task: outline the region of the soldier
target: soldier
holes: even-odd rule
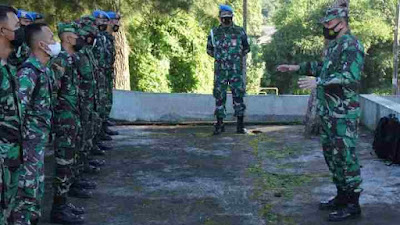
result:
[[[85,45],[84,40],[77,35],[77,26],[72,23],[58,23],[58,32],[62,45],[62,49],[59,55],[52,62],[52,67],[55,72],[56,84],[58,84],[57,91],[57,100],[54,109],[54,123],[53,127],[55,134],[54,148],[56,164],[56,170],[54,182],[54,197],[50,220],[54,223],[69,224],[80,224],[84,223],[84,218],[78,215],[84,214],[84,209],[76,207],[71,203],[67,204],[67,195],[73,182],[73,178],[77,146],[78,131],[81,129],[79,107],[79,78],[77,68],[77,57],[76,52],[80,51]]]
[[[27,59],[19,69],[17,75],[19,82],[19,86],[18,95],[21,100],[21,104],[23,131],[22,141],[23,155],[23,169],[19,184],[20,191],[18,193],[16,206],[13,210],[13,218],[15,224],[37,224],[41,215],[41,202],[44,192],[44,149],[49,137],[51,128],[52,110],[52,101],[51,97],[52,91],[52,71],[47,67],[50,57],[56,57],[59,53],[61,49],[60,44],[54,41],[53,34],[50,29],[46,24],[31,24],[25,28],[27,43],[32,52],[31,56]]]
[[[215,115],[217,119],[217,123],[215,125],[214,135],[217,135],[225,131],[223,121],[226,116],[226,111],[225,106],[226,102],[227,90],[228,84],[232,92],[235,114],[233,115],[237,117],[237,133],[245,133],[243,120],[246,107],[243,100],[245,93],[245,85],[243,79],[243,66],[242,62],[245,55],[250,52],[247,36],[243,28],[236,26],[233,22],[233,10],[230,6],[222,5],[220,7],[219,15],[221,24],[219,27],[212,29],[208,37],[207,50],[208,54],[215,59],[215,66],[214,87],[213,94],[216,100],[216,104]]]
[[[22,137],[20,102],[17,92],[16,67],[9,63],[7,60],[12,51],[20,46],[24,39],[24,34],[22,29],[20,28],[16,10],[10,6],[0,5],[0,57],[1,61],[0,66],[0,175],[0,195],[1,201],[0,224],[6,224],[11,210],[14,206],[18,188],[18,179],[21,171],[22,157],[21,147]]]
[[[320,202],[320,210],[334,210],[329,216],[329,221],[340,221],[359,216],[361,212],[359,201],[360,194],[362,190],[360,186],[362,181],[360,173],[360,167],[356,151],[356,144],[358,136],[357,131],[360,114],[359,93],[359,89],[361,77],[361,73],[364,63],[364,49],[362,44],[351,33],[348,24],[348,11],[344,8],[331,8],[327,10],[326,15],[322,20],[324,37],[330,41],[322,62],[314,62],[302,63],[299,65],[279,65],[276,70],[283,72],[292,71],[296,71],[300,74],[304,74],[317,77],[317,79],[301,79],[299,82],[301,88],[317,88],[318,110],[322,123],[322,131],[321,140],[325,159],[330,171],[333,175],[333,180],[337,189],[337,196],[329,201]]]

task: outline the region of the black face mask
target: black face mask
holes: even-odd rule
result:
[[[329,28],[331,29],[325,27],[324,25],[323,30],[323,32],[325,39],[329,40],[333,40],[336,39],[336,38],[339,34],[341,30],[340,30],[336,32],[335,29],[340,23],[340,22],[332,28]]]
[[[119,26],[118,25],[114,25],[113,27],[113,31],[116,32],[120,31],[119,30]]]
[[[95,37],[91,35],[89,35],[85,37],[85,42],[89,45],[93,45]]]
[[[101,31],[103,31],[107,30],[107,25],[105,24],[100,24],[102,25],[98,25],[98,29]]]
[[[76,39],[76,45],[74,45],[74,50],[78,52],[79,51],[86,45],[87,45],[85,40],[80,37]]]
[[[25,40],[25,31],[23,27],[21,27],[14,31],[13,31],[6,28],[1,28],[4,29],[5,29],[9,31],[14,32],[14,40],[11,40],[10,43],[14,46],[12,47],[17,48],[21,46]]]
[[[232,18],[230,17],[224,17],[226,18],[222,18],[221,20],[224,25],[228,26],[232,24]]]

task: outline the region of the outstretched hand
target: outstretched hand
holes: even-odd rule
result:
[[[297,71],[301,68],[300,67],[299,65],[290,65],[282,64],[284,65],[280,65],[277,67],[277,71],[282,72],[290,72]]]
[[[317,87],[317,81],[315,77],[306,77],[304,78],[300,78],[298,82],[298,83],[300,87],[300,88],[305,89],[313,89]]]

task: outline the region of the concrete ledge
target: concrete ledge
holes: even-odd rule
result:
[[[400,112],[400,104],[396,102],[398,101],[397,97],[391,96],[386,97],[382,97],[375,95],[362,95],[360,100],[362,112],[361,113],[361,123],[367,127],[371,130],[375,129],[380,119],[381,118],[390,114],[396,114],[399,118]]]
[[[132,122],[177,122],[200,121],[214,121],[214,109],[215,101],[212,95],[194,94],[167,94],[149,93],[114,90],[114,102],[111,114],[111,118]],[[245,102],[247,106],[246,115],[246,121],[251,122],[301,122],[305,116],[308,98],[308,96],[284,95],[279,96],[269,95],[250,95],[245,98]],[[228,94],[227,105],[227,120],[234,120],[233,115],[232,96]]]

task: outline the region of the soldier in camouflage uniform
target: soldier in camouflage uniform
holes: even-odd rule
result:
[[[282,65],[278,67],[278,71],[298,71],[298,73],[317,77],[317,79],[301,79],[299,82],[301,88],[317,88],[318,109],[322,123],[322,131],[321,140],[325,159],[330,171],[333,175],[333,180],[337,189],[337,196],[329,201],[321,202],[320,209],[327,209],[336,210],[329,215],[329,221],[339,221],[358,216],[362,213],[359,203],[359,197],[362,190],[360,186],[362,181],[360,174],[360,167],[356,149],[356,145],[358,136],[357,131],[360,114],[359,93],[361,74],[364,63],[364,49],[362,44],[351,33],[348,26],[348,11],[344,8],[330,8],[327,12],[322,21],[324,28],[324,37],[330,41],[322,62],[313,62],[303,63],[299,65]]]
[[[22,150],[21,146],[22,142],[22,135],[20,101],[17,92],[16,67],[9,63],[7,60],[11,52],[22,44],[24,38],[18,25],[19,21],[16,15],[17,11],[13,8],[5,5],[0,5],[0,61],[0,149],[0,198],[1,202],[0,217],[0,224],[7,224],[11,210],[15,205],[15,200],[18,189],[18,181],[21,170],[22,158]]]
[[[245,93],[245,85],[243,79],[243,57],[250,52],[250,50],[247,36],[243,28],[237,26],[232,22],[233,16],[233,11],[231,7],[225,5],[221,5],[219,14],[221,22],[220,26],[212,29],[208,37],[207,50],[208,54],[215,59],[215,68],[214,87],[213,94],[216,100],[216,104],[215,115],[217,119],[214,134],[217,135],[224,131],[223,119],[226,117],[226,110],[225,106],[227,97],[227,88],[229,84],[232,93],[235,115],[238,121],[237,126],[237,133],[245,133],[243,120],[246,107],[243,100]]]
[[[85,221],[80,215],[84,213],[84,209],[76,207],[72,203],[67,204],[67,195],[73,182],[73,178],[77,147],[77,141],[79,130],[81,129],[79,107],[79,84],[80,80],[78,75],[77,66],[77,59],[76,52],[82,49],[84,40],[78,37],[77,32],[77,25],[73,23],[58,23],[58,32],[59,36],[62,41],[62,49],[59,55],[52,62],[51,67],[55,73],[57,88],[56,103],[54,109],[54,123],[53,127],[55,134],[54,146],[56,165],[54,184],[54,199],[51,214],[51,219],[53,223],[70,224],[81,224]]]
[[[19,184],[19,189],[16,206],[13,210],[13,215],[14,223],[18,225],[23,224],[37,224],[41,214],[41,203],[44,192],[44,152],[45,146],[48,141],[49,135],[51,129],[52,109],[52,79],[54,76],[47,65],[51,57],[56,57],[61,48],[60,44],[54,41],[53,34],[48,26],[44,24],[32,24],[25,29],[27,39],[27,43],[33,53],[23,64],[19,69],[17,75],[19,82],[19,86],[18,95],[21,100],[21,104],[23,131],[22,143],[23,153],[23,169]]]

